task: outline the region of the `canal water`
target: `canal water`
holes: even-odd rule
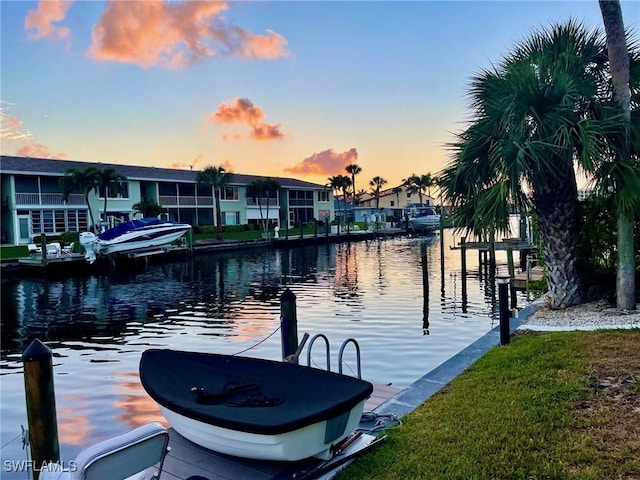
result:
[[[20,440],[21,428],[27,426],[21,353],[35,337],[45,342],[53,351],[57,412],[61,459],[73,459],[82,448],[152,420],[164,420],[139,383],[138,365],[143,350],[154,347],[243,355],[279,360],[281,356],[280,319],[280,297],[287,287],[296,295],[299,336],[323,334],[329,339],[331,370],[338,371],[337,354],[342,342],[354,337],[360,345],[362,376],[370,382],[405,387],[458,352],[497,325],[498,312],[495,283],[485,267],[479,265],[476,251],[467,252],[467,289],[462,286],[460,250],[450,249],[456,239],[445,231],[444,270],[438,236],[377,238],[365,241],[284,249],[267,249],[200,255],[158,264],[120,267],[108,272],[58,278],[2,278],[2,315],[0,373],[0,404],[2,478],[29,478],[24,472],[10,472],[10,462],[28,458]],[[350,375],[357,370],[355,350],[351,344],[345,349],[342,370]],[[317,341],[312,350],[311,365],[326,368],[325,343]],[[498,253],[498,270],[506,274],[506,257]],[[307,364],[306,348],[300,363]]]

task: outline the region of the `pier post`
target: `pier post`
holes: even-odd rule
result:
[[[421,243],[421,257],[422,269],[423,291],[423,335],[429,335],[429,328],[430,324],[429,319],[429,300],[428,261],[426,244],[423,240]]]
[[[283,361],[287,357],[296,353],[298,346],[297,321],[296,302],[296,296],[288,287],[280,297],[281,307],[281,332],[282,354]]]
[[[41,255],[41,261],[43,266],[46,266],[48,262],[47,258],[46,237],[46,236],[43,232],[40,237]]]
[[[34,480],[38,480],[40,468],[50,462],[56,463],[60,461],[53,375],[52,356],[51,350],[39,340],[35,339],[23,353],[22,358],[23,363],[30,449],[34,467]]]
[[[497,279],[498,284],[499,304],[500,330],[500,345],[505,345],[509,343],[510,339],[510,312],[508,302],[508,289],[512,279],[508,276],[498,276]]]
[[[300,221],[300,240],[302,244],[303,238],[304,223],[301,221]]]
[[[439,224],[440,242],[440,255],[441,271],[444,272],[445,261],[444,258],[445,254],[444,243],[444,221],[443,216],[444,212],[442,210]]]
[[[507,248],[506,253],[507,251],[508,274],[512,280],[515,276],[515,272],[513,255],[513,251],[511,248]],[[510,308],[512,309],[516,308],[517,304],[517,299],[515,291],[515,286],[512,281],[510,284]]]

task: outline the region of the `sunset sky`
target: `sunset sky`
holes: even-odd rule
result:
[[[189,169],[221,164],[236,173],[288,176],[324,184],[329,176],[344,173],[344,166],[355,162],[363,169],[355,184],[366,189],[371,178],[382,175],[392,187],[413,173],[437,173],[448,160],[445,146],[469,119],[465,94],[470,76],[498,61],[513,45],[537,28],[574,18],[601,29],[602,21],[597,0],[560,2],[550,1],[387,1],[261,1],[216,2],[147,0],[85,1],[1,1],[1,84],[2,154]],[[638,32],[640,1],[622,2],[625,24]]]

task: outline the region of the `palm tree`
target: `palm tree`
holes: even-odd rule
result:
[[[400,193],[404,192],[403,191],[403,189],[401,186],[397,186],[392,189],[392,193],[396,195],[397,203],[397,208],[400,208],[400,197],[399,199]]]
[[[350,164],[345,167],[346,172],[351,173],[351,178],[352,190],[354,194],[353,199],[353,206],[355,212],[355,207],[357,202],[355,176],[361,173],[362,169],[356,164]]]
[[[148,199],[147,197],[143,197],[141,201],[133,205],[132,209],[136,212],[142,213],[143,217],[157,217],[163,212],[163,208],[152,199]]]
[[[403,180],[403,185],[407,186],[408,193],[413,194],[417,193],[419,197],[419,202],[422,206],[423,202],[423,195],[427,194],[430,198],[430,189],[433,184],[431,173],[421,175],[413,174],[408,177],[409,178]]]
[[[551,308],[563,308],[581,302],[580,283],[575,264],[577,187],[573,161],[599,182],[606,181],[602,170],[608,159],[607,140],[616,130],[615,112],[606,98],[602,98],[608,79],[605,47],[598,32],[588,32],[585,27],[573,21],[536,32],[515,48],[500,64],[475,76],[469,92],[474,112],[474,120],[451,145],[453,159],[442,172],[440,184],[444,195],[453,207],[455,220],[475,233],[487,232],[493,229],[507,230],[509,207],[532,206],[537,217],[543,248]]]
[[[621,147],[616,162],[628,162],[630,158],[629,139],[629,131],[631,127],[631,92],[629,87],[630,81],[630,58],[627,45],[621,8],[619,0],[599,0],[606,36],[608,58],[610,64],[614,98],[620,109],[624,137],[620,143]],[[635,274],[633,209],[626,208],[625,205],[618,205],[617,241],[618,263],[616,292],[618,308],[632,310],[636,307],[635,294]],[[620,180],[624,183],[624,175]]]
[[[216,240],[222,240],[222,218],[220,202],[221,192],[222,188],[231,182],[233,176],[233,172],[227,172],[223,166],[206,166],[203,170],[198,172],[196,176],[196,182],[201,185],[208,186],[212,186],[215,200],[216,216]]]
[[[255,199],[259,207],[262,225],[264,234],[268,233],[269,212],[270,198],[276,198],[277,193],[281,187],[277,181],[271,178],[255,180],[247,185],[246,192],[247,197]],[[262,206],[262,200],[266,198],[267,201],[266,206],[266,220],[263,215]]]
[[[344,193],[346,189],[350,186],[345,184],[348,180],[350,185],[350,179],[343,175],[335,175],[328,178],[328,182],[326,186],[332,189],[334,193],[334,197],[339,199],[340,192]],[[346,210],[346,193],[344,196],[344,200],[345,222],[347,217]]]
[[[342,178],[340,182],[343,195],[343,199],[345,216],[345,221],[348,228],[349,224],[349,221],[347,209],[347,198],[351,191],[350,188],[352,185],[351,179],[347,176],[341,175]]]
[[[111,194],[115,195],[123,191],[123,183],[127,180],[125,176],[121,175],[112,167],[108,167],[101,170],[96,170],[97,187],[97,191],[104,192],[104,207],[103,211],[104,215],[104,219],[106,222],[107,212],[107,203],[109,195]]]
[[[60,183],[63,190],[63,195],[64,201],[68,200],[70,193],[79,192],[83,194],[88,210],[92,228],[95,228],[95,222],[91,207],[89,200],[89,196],[92,191],[98,191],[98,169],[94,167],[88,167],[83,170],[72,168],[65,171],[64,176],[60,179]]]
[[[369,183],[372,188],[371,192],[374,196],[376,200],[376,209],[379,209],[380,192],[382,188],[388,181],[379,176],[375,176]]]

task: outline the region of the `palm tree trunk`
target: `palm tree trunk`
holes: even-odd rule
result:
[[[542,185],[537,185],[533,195],[533,202],[538,217],[540,233],[544,247],[545,266],[550,297],[550,308],[555,309],[561,309],[581,303],[580,281],[576,267],[577,234],[576,217],[577,195],[577,187],[571,164],[566,162],[564,176],[560,166],[555,174],[547,176],[547,181]]]
[[[216,215],[216,240],[223,240],[222,233],[222,220],[220,200],[220,189],[215,187],[215,193]]]
[[[624,29],[624,25],[620,3],[616,0],[599,0],[600,7],[606,32],[607,49],[614,89],[614,97],[622,112],[626,137],[622,144],[622,151],[616,161],[626,162],[629,158],[629,138],[627,134],[631,123],[630,116],[630,91],[629,87],[630,67],[630,62]],[[617,308],[622,309],[636,309],[635,294],[634,224],[633,217],[626,212],[618,212],[617,230],[618,236],[617,240],[618,260],[616,293],[617,299]]]

